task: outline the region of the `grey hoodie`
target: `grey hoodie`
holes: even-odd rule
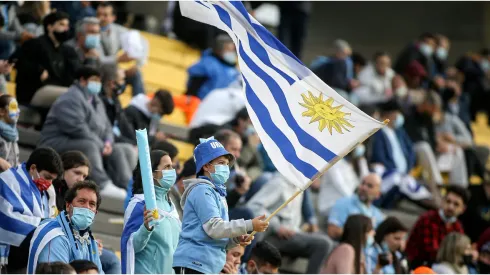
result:
[[[246,234],[250,231],[253,231],[253,225],[252,220],[243,220],[245,219],[232,220],[228,222],[225,221],[219,217],[212,218],[202,225],[204,230],[208,236],[214,239],[230,238],[230,242],[227,247],[228,250],[239,244],[238,236],[239,237]],[[204,184],[210,186],[215,190],[216,189],[213,183],[208,180],[201,178],[194,179],[184,180],[184,192],[182,195],[180,203],[182,208],[184,211],[184,220],[185,218],[185,204],[186,200],[193,188],[201,184]]]

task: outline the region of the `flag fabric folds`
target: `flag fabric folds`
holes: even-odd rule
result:
[[[338,94],[315,75],[278,40],[256,20],[250,16],[240,1],[180,1],[181,13],[185,16],[198,21],[212,25],[227,32],[231,37],[236,45],[239,58],[238,63],[243,79],[247,110],[264,147],[278,171],[301,189],[305,188],[310,180],[324,171],[336,158],[345,156],[358,142],[362,141],[384,125],[364,113]]]

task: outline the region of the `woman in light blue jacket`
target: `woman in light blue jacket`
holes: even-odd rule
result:
[[[160,217],[155,226],[150,226],[149,223],[153,220],[151,211],[146,210],[144,200],[140,166],[139,162],[134,172],[133,196],[125,212],[123,233],[121,239],[122,274],[172,274],[173,256],[177,247],[181,226],[178,214],[175,207],[168,196],[168,192],[176,180],[176,173],[172,166],[172,162],[167,152],[159,150],[153,150],[150,155],[157,206]]]

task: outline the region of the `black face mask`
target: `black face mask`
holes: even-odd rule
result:
[[[59,31],[54,31],[53,34],[56,39],[60,44],[68,40],[69,40],[69,31],[57,32]]]
[[[478,265],[479,273],[482,274],[490,274],[490,265],[487,264],[480,261],[479,260]]]
[[[113,90],[113,93],[118,96],[122,94],[122,92],[123,94],[126,88],[126,84],[125,83],[121,85],[117,84],[115,86]]]
[[[463,261],[465,265],[469,265],[473,264],[473,256],[471,255],[463,255]]]

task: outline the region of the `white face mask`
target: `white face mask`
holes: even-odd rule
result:
[[[237,54],[234,52],[227,52],[223,54],[223,60],[229,64],[233,65],[236,64],[237,58]]]
[[[434,51],[432,47],[429,45],[425,43],[421,43],[419,47],[420,52],[424,55],[424,56],[429,57],[433,54]]]

